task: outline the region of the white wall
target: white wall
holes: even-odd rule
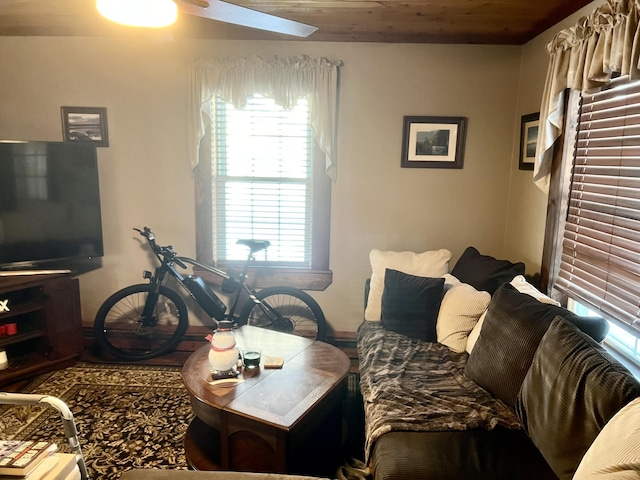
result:
[[[188,71],[195,57],[306,54],[344,60],[341,75],[338,146],[338,180],[333,184],[331,234],[331,264],[334,282],[325,292],[310,292],[320,303],[333,329],[353,332],[362,320],[364,280],[370,275],[368,255],[371,248],[420,251],[446,247],[454,253],[454,262],[469,244],[489,254],[502,255],[508,216],[508,184],[519,172],[512,172],[513,139],[519,127],[519,111],[536,109],[525,104],[518,92],[521,47],[500,46],[419,45],[292,42],[190,41],[156,44],[142,39],[1,37],[0,54],[3,68],[0,78],[0,139],[62,140],[60,106],[95,106],[108,108],[110,147],[98,149],[106,256],[102,269],[80,276],[84,323],[89,326],[102,300],[119,288],[141,280],[141,272],[152,265],[131,228],[147,225],[155,230],[161,242],[173,244],[183,255],[195,254],[194,190],[186,152],[186,116],[188,96]],[[469,117],[463,170],[400,168],[402,121],[404,115],[440,115]]]

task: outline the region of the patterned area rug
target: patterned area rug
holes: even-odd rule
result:
[[[77,363],[75,366],[42,375],[33,380],[21,393],[51,395],[64,401],[73,413],[78,430],[80,443],[90,476],[94,480],[118,479],[123,472],[135,468],[158,468],[187,469],[182,441],[187,428],[193,416],[187,392],[183,384],[179,368]],[[62,451],[70,451],[58,412],[48,407],[0,405],[0,437],[4,439],[44,440],[54,439]]]

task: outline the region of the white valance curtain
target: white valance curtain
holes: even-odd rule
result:
[[[554,144],[563,132],[564,118],[565,92],[566,88],[586,92],[592,91],[609,83],[614,76],[627,75],[632,79],[640,79],[640,72],[638,62],[640,54],[639,10],[640,0],[607,0],[604,4],[589,15],[580,19],[576,25],[559,32],[547,46],[550,59],[540,112],[540,123],[534,171],[534,181],[543,191],[548,191],[550,170]]]
[[[338,86],[338,67],[342,65],[342,61],[304,56],[285,58],[275,56],[266,60],[255,56],[251,58],[232,58],[200,59],[195,62],[190,83],[191,95],[189,118],[189,151],[191,164],[194,169],[198,162],[199,143],[212,119],[204,106],[216,95],[237,108],[243,107],[250,96],[258,94],[275,99],[276,103],[287,109],[293,108],[300,96],[307,97],[311,118],[311,126],[316,140],[326,156],[326,166],[328,175],[335,180],[336,176],[336,141]]]

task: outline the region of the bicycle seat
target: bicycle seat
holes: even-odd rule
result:
[[[270,245],[270,240],[259,240],[245,239],[241,239],[236,242],[237,244],[246,246],[250,248],[252,254],[261,250],[268,248]]]

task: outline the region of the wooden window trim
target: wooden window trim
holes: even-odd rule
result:
[[[577,111],[579,95],[575,101],[567,89],[565,97],[565,111],[567,112],[564,130],[554,146],[550,171],[550,181],[541,267],[540,289],[566,305],[567,296],[552,290],[554,277],[557,273],[560,261],[558,252],[562,241],[562,233],[566,216],[570,183],[570,173],[573,163],[573,152],[577,130]]]

